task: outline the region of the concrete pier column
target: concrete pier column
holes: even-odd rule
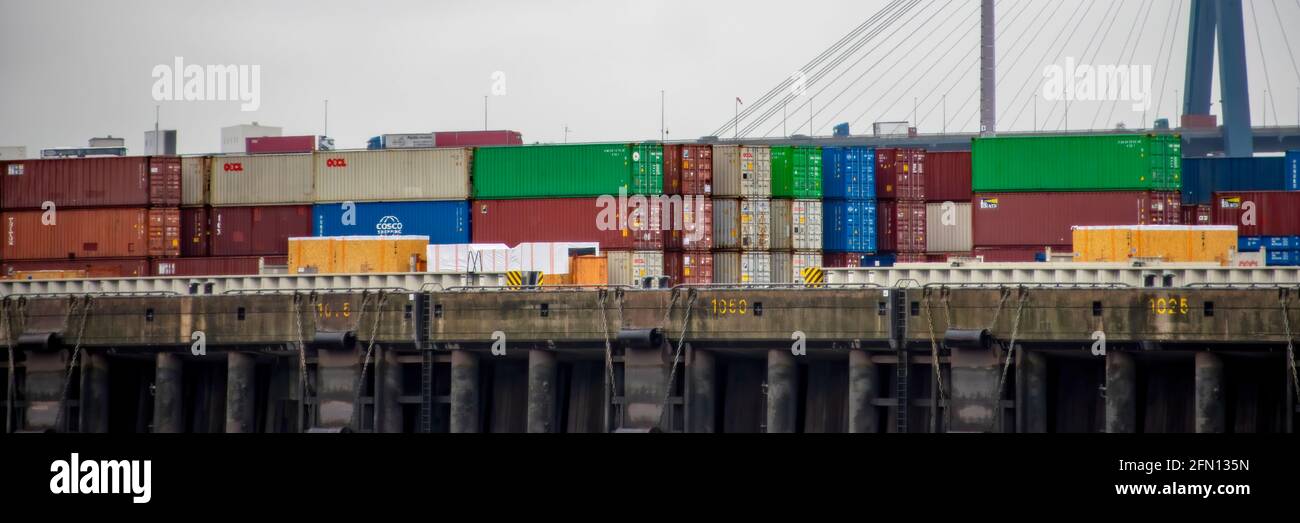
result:
[[[377,362],[376,401],[376,407],[378,411],[379,423],[375,432],[392,433],[402,433],[404,423],[400,400],[402,392],[402,380],[401,365],[398,361],[396,352],[388,348],[380,348]]]
[[[556,433],[556,412],[557,392],[556,388],[557,372],[557,356],[553,351],[542,349],[531,349],[528,355],[528,384],[527,429],[528,433]]]
[[[1195,356],[1195,399],[1194,403],[1195,429],[1197,433],[1226,433],[1226,408],[1224,378],[1224,362],[1218,355],[1208,352],[1198,352]]]
[[[849,416],[849,433],[876,433],[879,429],[876,408],[873,402],[876,398],[877,382],[877,368],[867,351],[854,349],[849,352],[849,396],[848,400]]]
[[[157,433],[184,433],[183,395],[182,378],[182,363],[178,354],[166,352],[161,352],[156,355],[154,403],[154,414],[153,431]]]
[[[1131,354],[1111,350],[1106,356],[1106,389],[1105,412],[1106,433],[1133,433],[1137,431],[1136,405],[1137,399],[1136,381],[1137,377],[1136,362]]]
[[[358,381],[361,377],[362,348],[355,345],[342,348],[321,348],[317,349],[316,386],[318,406],[318,419],[315,426],[325,428],[336,428],[348,427],[358,431],[368,424],[361,417],[361,407],[358,403]],[[367,382],[375,377],[375,361],[372,354],[372,366],[366,377]]]
[[[767,386],[767,433],[794,433],[797,429],[798,401],[798,371],[796,359],[789,349],[772,349],[768,351]]]
[[[450,432],[455,433],[475,433],[479,431],[479,355],[463,350],[453,350],[451,354],[451,407]]]
[[[666,343],[655,348],[631,347],[625,348],[624,357],[623,393],[624,401],[623,420],[615,420],[615,429],[649,429],[657,427],[665,431],[671,429],[672,415],[663,413],[665,408],[672,409],[672,405],[665,405],[665,399],[669,394],[667,381],[671,368],[672,348]]]
[[[249,433],[256,432],[255,417],[255,361],[253,355],[231,351],[227,355],[226,404],[225,433]]]
[[[717,379],[716,358],[710,351],[695,349],[691,347],[687,363],[687,372],[689,379],[689,389],[688,406],[689,418],[686,431],[694,433],[713,433],[716,422],[716,383]]]
[[[81,355],[82,389],[80,409],[81,415],[80,433],[107,433],[109,428],[109,362],[107,356],[102,353],[83,350]]]
[[[67,367],[70,354],[67,350],[39,351],[25,350],[25,387],[22,391],[27,403],[24,416],[18,418],[25,421],[17,429],[38,431],[47,430],[64,430],[64,427],[58,427],[58,412],[61,396],[64,391],[64,382],[67,375]],[[62,419],[65,426],[71,420],[66,412]]]
[[[1023,424],[1022,430],[1027,433],[1045,433],[1048,429],[1047,417],[1048,413],[1047,362],[1044,353],[1033,351],[1024,351],[1021,360],[1023,366],[1021,375],[1023,379],[1022,388],[1024,395],[1019,405],[1023,410],[1022,416]]]
[[[1002,416],[1001,399],[998,395],[1005,352],[992,350],[952,348],[950,359],[950,411],[953,415],[948,431],[954,433],[968,433],[1001,432],[1006,425]]]

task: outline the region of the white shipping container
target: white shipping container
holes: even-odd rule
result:
[[[578,242],[536,242],[520,244],[512,248],[502,244],[474,244],[430,245],[427,250],[428,272],[460,273],[469,272],[502,272],[514,270],[543,273],[543,275],[568,274],[571,251],[578,249],[589,249],[599,256],[599,244]]]
[[[323,151],[314,154],[314,174],[317,202],[437,200],[467,200],[470,196],[470,169],[472,154],[471,149],[459,148],[442,149],[347,151]]]
[[[740,248],[746,250],[767,250],[771,248],[769,231],[771,227],[771,199],[745,199],[740,201]]]
[[[767,252],[752,252],[720,251],[714,253],[714,283],[723,284],[762,284],[771,283],[772,273],[772,254]]]
[[[246,155],[214,157],[210,165],[211,205],[218,206],[285,205],[314,203],[313,176],[313,154],[287,154],[283,155]]]
[[[972,221],[972,205],[968,202],[961,203],[949,202],[927,204],[927,224],[926,235],[927,253],[971,252],[973,248]]]
[[[713,197],[736,197],[769,198],[771,194],[771,163],[770,148],[765,146],[716,145],[713,149]]]
[[[415,134],[386,134],[382,136],[383,145],[385,149],[435,148],[435,137],[433,133],[417,133]]]
[[[714,198],[713,203],[713,240],[715,249],[740,249],[740,199],[720,199]]]
[[[27,159],[26,146],[0,146],[0,161],[17,160],[22,160]]]
[[[664,259],[663,251],[606,251],[608,272],[608,281],[610,285],[638,285],[643,277],[665,276]]]
[[[208,194],[211,156],[204,156],[200,157],[182,157],[182,206],[200,206],[208,204]]]
[[[820,251],[822,247],[822,202],[818,200],[771,200],[771,212],[770,249],[778,250]]]
[[[822,268],[823,262],[822,254],[818,253],[804,252],[797,252],[792,255],[791,273],[790,271],[791,281],[795,283],[804,283],[802,271],[807,268]]]

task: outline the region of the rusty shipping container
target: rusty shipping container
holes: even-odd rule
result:
[[[883,252],[914,253],[925,253],[927,246],[926,242],[927,206],[924,201],[879,201],[878,206],[878,251]]]
[[[286,155],[251,155],[214,157],[210,166],[210,190],[211,206],[221,206],[301,205],[313,202],[315,197],[313,187],[313,154],[290,154]]]
[[[149,211],[144,208],[99,208],[63,210],[53,216],[55,221],[50,225],[43,222],[44,210],[3,212],[5,240],[0,251],[0,258],[7,260],[69,259],[86,258],[130,258],[148,256]]]
[[[823,247],[823,204],[821,200],[784,200],[772,199],[770,210],[770,249],[775,250],[820,251]]]
[[[64,271],[77,273],[76,277],[93,278],[122,278],[145,277],[150,275],[149,259],[145,258],[125,258],[121,259],[70,259],[14,261],[3,262],[2,277],[6,279],[35,279],[39,276],[31,274],[47,271]]]
[[[181,200],[181,160],[177,157],[120,157],[116,158],[83,158],[24,160],[1,162],[0,199],[5,210],[42,209],[45,202],[51,202],[59,209],[109,207],[178,206]]]
[[[759,146],[719,145],[713,147],[713,166],[712,170],[713,182],[713,196],[720,197],[771,198],[771,152],[768,146]]]
[[[324,203],[351,201],[466,200],[470,198],[470,172],[473,154],[471,149],[461,148],[424,149],[357,151],[324,151],[314,154],[314,182],[316,202]]]
[[[664,193],[670,195],[711,195],[713,179],[713,148],[709,145],[674,144],[676,145],[664,145]]]
[[[210,237],[209,218],[212,208],[202,207],[180,209],[181,229],[181,257],[203,257],[210,256]]]
[[[1224,225],[1237,226],[1241,237],[1274,236],[1291,236],[1300,235],[1300,191],[1257,191],[1253,192],[1224,192],[1214,193],[1213,225]]]
[[[664,259],[665,271],[672,280],[672,285],[706,285],[714,283],[713,268],[713,256],[712,252],[688,251],[682,252],[666,252]]]
[[[500,243],[512,246],[529,242],[599,242],[601,249],[622,250],[661,250],[663,246],[663,234],[648,230],[632,230],[632,211],[621,221],[616,203],[612,208],[599,206],[596,198],[564,198],[560,199],[498,200],[475,200],[471,206],[472,243]]]
[[[968,202],[972,195],[972,153],[968,152],[927,152],[925,156],[925,167],[924,171],[925,185],[925,199],[930,202]]]
[[[714,232],[713,221],[713,200],[707,196],[687,195],[691,197],[689,205],[684,195],[680,207],[674,204],[662,218],[667,229],[664,233],[665,250],[706,251],[711,250],[714,244],[713,237]],[[681,218],[680,224],[676,221],[679,214]]]
[[[215,157],[209,156],[193,156],[181,158],[181,185],[182,193],[181,206],[201,206],[210,204],[210,184],[211,168]]]
[[[178,257],[181,253],[182,223],[180,210],[176,208],[168,208],[164,209],[149,209],[148,214],[148,254],[152,257]]]
[[[263,266],[280,266],[287,265],[287,257],[281,256],[271,256],[261,257],[253,256],[251,257],[216,257],[182,258],[159,260],[153,260],[151,266],[151,276],[165,277],[226,276],[259,275]]]
[[[288,238],[312,236],[312,206],[266,206],[261,207],[224,207],[212,209],[209,219],[210,251],[212,256],[261,256],[288,255]]]
[[[883,199],[926,200],[926,182],[925,169],[927,153],[924,149],[906,148],[877,148],[876,153],[876,198]]]
[[[1178,225],[1181,221],[1181,209],[1176,192],[1129,191],[1121,192],[988,193],[976,194],[972,200],[973,226],[973,242],[976,247],[1054,245],[1067,247],[1072,244],[1072,226],[1130,225]]]

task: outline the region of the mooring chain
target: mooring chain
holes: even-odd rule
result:
[[[1028,301],[1029,293],[1024,289],[1020,289],[1021,293],[1015,317],[1014,316],[1010,340],[1008,347],[1007,354],[998,383],[997,393],[994,399],[996,403],[995,414],[993,420],[994,425],[991,430],[997,429],[1002,417],[1002,407],[1001,402],[1008,370],[1012,362],[1012,358],[1016,350],[1015,344],[1018,333],[1018,328],[1022,315],[1024,305]]]
[[[935,330],[931,310],[930,292],[925,292],[925,306],[924,310],[928,326],[930,342],[931,342],[931,362],[937,388],[938,399],[942,401],[946,396],[940,368],[939,351],[939,345],[935,334]],[[931,432],[936,434],[938,414],[937,409],[932,409],[930,417]],[[947,328],[951,328],[950,322]]]
[[[663,422],[663,418],[668,409],[668,405],[671,398],[673,385],[682,350],[684,346],[690,318],[695,302],[698,296],[697,291],[691,288],[689,298],[686,307],[686,311],[681,332],[668,379],[663,401],[661,403],[661,410],[657,425],[662,426]]]
[[[1293,392],[1297,395],[1297,401],[1300,401],[1300,375],[1297,374],[1297,370],[1294,346],[1294,339],[1289,324],[1289,313],[1287,305],[1288,298],[1284,296],[1281,300],[1281,305],[1283,316],[1283,320],[1287,342],[1287,348],[1288,364],[1292,381]]]
[[[304,422],[303,417],[305,416],[307,388],[306,387],[306,355],[304,335],[302,330],[301,311],[301,307],[302,295],[296,293],[293,300],[294,306],[294,314],[296,325],[297,342],[297,347],[299,358],[299,411],[297,415],[297,424],[300,431]]]
[[[987,329],[991,332],[995,330],[1000,315],[1010,294],[1010,289],[1005,287],[1001,289],[1001,297],[995,312],[995,314],[990,324]]]
[[[65,413],[68,393],[72,373],[76,368],[88,315],[92,301],[91,295],[84,295],[83,299],[79,325],[71,358],[68,365],[56,415],[55,426],[57,431],[61,425]],[[69,318],[76,306],[77,300],[73,297],[69,311]]]
[[[0,303],[0,320],[4,325],[8,359],[7,364],[7,386],[5,431],[9,434],[13,432],[15,393],[16,386],[15,365],[15,353],[12,341],[13,331],[10,321],[10,298],[6,297]]]
[[[361,396],[365,382],[367,371],[371,358],[380,318],[382,317],[382,309],[387,300],[387,296],[383,291],[379,291],[374,314],[374,319],[360,373],[359,379],[354,396],[353,422],[358,430],[362,429],[359,424],[361,411],[360,404]],[[366,300],[369,296],[363,295],[362,310],[358,317],[358,326],[362,325],[361,321],[363,318]],[[378,382],[375,387],[376,392],[381,388]]]
[[[612,362],[612,350],[606,310],[606,298],[608,293],[608,289],[602,289],[598,291],[598,302],[600,306],[602,331],[604,336],[605,356],[605,364],[608,376],[610,390],[611,396],[613,393],[613,388],[615,385],[615,374]]]

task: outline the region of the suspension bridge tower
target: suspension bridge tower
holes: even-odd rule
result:
[[[1198,121],[1208,121],[1212,103],[1213,81],[1216,35],[1220,67],[1219,75],[1223,121],[1224,150],[1228,157],[1248,157],[1253,155],[1253,136],[1251,127],[1242,5],[1241,0],[1192,0],[1186,72],[1186,96],[1183,109],[1183,127]]]

